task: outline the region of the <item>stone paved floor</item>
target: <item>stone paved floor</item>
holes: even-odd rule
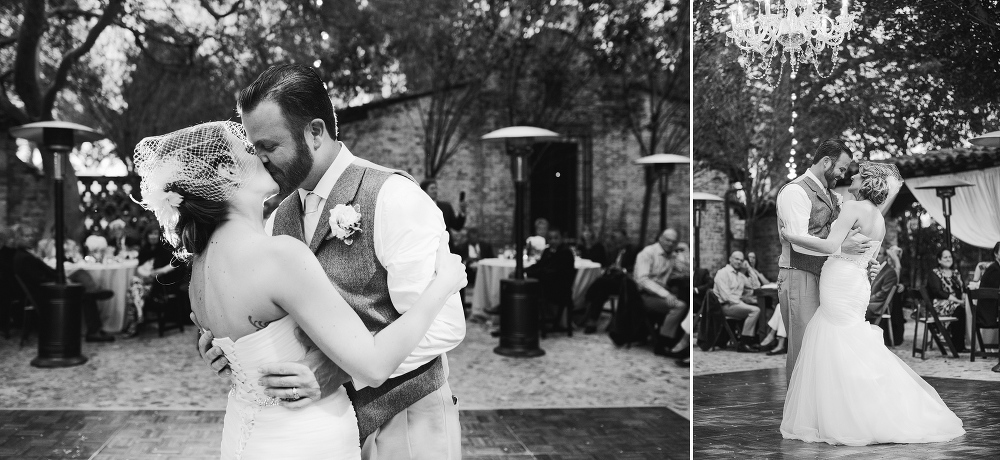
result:
[[[506,358],[491,352],[499,340],[490,336],[490,324],[469,324],[466,341],[449,354],[452,390],[460,397],[464,451],[468,458],[534,458],[543,459],[608,458],[649,459],[689,457],[689,369],[676,367],[673,361],[655,356],[648,347],[616,348],[605,334],[552,335],[540,343],[547,355],[530,359]],[[21,349],[14,330],[10,339],[0,338],[0,458],[217,458],[218,438],[229,383],[212,375],[196,355],[194,328],[171,332],[163,339],[150,332],[138,338],[106,344],[83,344],[83,353],[90,360],[82,366],[59,369],[35,369],[28,364],[38,351],[34,339]]]
[[[925,378],[939,393],[945,402],[963,422],[967,434],[946,443],[916,444],[886,444],[861,447],[839,446],[782,439],[779,429],[786,385],[784,369],[761,369],[750,371],[708,374],[696,377],[694,393],[694,457],[700,459],[744,458],[791,459],[813,458],[900,459],[996,459],[1000,449],[1000,385],[985,381],[931,377]]]
[[[463,435],[463,458],[476,460],[499,459],[523,460],[618,459],[689,459],[689,421],[666,408],[640,408],[493,410],[463,410],[460,415]],[[15,458],[23,460],[48,459],[152,460],[157,459],[217,459],[224,412],[188,410],[142,411],[58,411],[0,410],[0,458]]]

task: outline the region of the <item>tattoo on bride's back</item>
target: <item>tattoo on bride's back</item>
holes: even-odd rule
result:
[[[248,316],[249,321],[258,331],[268,326],[274,320],[270,321],[258,321],[253,319],[252,316]]]

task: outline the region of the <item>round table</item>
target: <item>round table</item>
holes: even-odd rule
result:
[[[509,278],[515,269],[515,260],[509,259],[489,258],[491,259],[483,259],[478,262],[470,316],[486,316],[485,310],[499,306],[500,302],[500,279]],[[591,260],[576,258],[575,263],[576,274],[572,288],[574,308],[584,308],[586,290],[603,272],[600,264]]]
[[[127,300],[127,292],[130,280],[135,273],[139,262],[133,259],[118,262],[100,263],[83,262],[79,263],[66,263],[64,266],[67,276],[79,270],[83,270],[89,274],[100,288],[114,291],[114,296],[109,299],[97,302],[101,317],[103,331],[110,333],[119,333],[124,326],[124,322]]]

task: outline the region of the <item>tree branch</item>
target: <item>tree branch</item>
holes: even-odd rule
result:
[[[38,49],[47,23],[45,16],[45,2],[34,2],[30,1],[24,3],[23,17],[18,36],[14,69],[14,89],[24,104],[24,109],[30,118],[41,117],[43,104],[41,98],[40,84],[38,80]]]
[[[237,12],[242,5],[244,0],[239,0],[233,3],[228,11],[224,13],[217,13],[208,0],[200,0],[201,6],[211,14],[216,20],[220,20],[224,18]]]
[[[84,42],[78,47],[72,50],[65,55],[59,65],[52,83],[44,95],[43,106],[44,112],[50,112],[55,102],[56,95],[65,86],[70,68],[93,47],[98,38],[103,32],[115,19],[123,9],[123,0],[111,0],[99,20],[89,32]]]

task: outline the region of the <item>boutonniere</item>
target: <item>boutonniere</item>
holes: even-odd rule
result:
[[[844,202],[844,198],[840,193],[833,191],[831,191],[832,194],[834,198],[834,200],[837,206],[842,206]]]
[[[341,240],[347,245],[351,245],[353,242],[352,236],[356,233],[361,231],[360,223],[361,215],[357,205],[338,204],[334,208],[330,210],[329,222],[331,229],[331,235],[326,238],[337,238]]]

